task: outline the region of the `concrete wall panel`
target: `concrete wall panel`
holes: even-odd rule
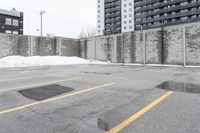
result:
[[[31,41],[32,39],[31,43],[33,52],[33,55],[44,56],[52,56],[56,54],[56,47],[54,41],[55,41],[54,38],[38,37],[31,37]]]
[[[186,27],[185,32],[186,30],[186,64],[189,65],[200,65],[200,26],[188,26],[190,27]]]
[[[164,60],[165,58],[164,62],[165,64],[176,65],[183,65],[183,59],[184,61],[183,57],[184,55],[183,50],[184,52],[183,45],[183,29],[182,27],[174,28],[175,27],[171,28],[164,29]]]
[[[145,37],[146,47],[146,64],[161,64],[161,34],[159,30],[148,30],[150,31],[145,31],[146,33]]]
[[[31,56],[31,37],[29,36],[19,36],[18,39],[19,55],[24,56]]]
[[[87,59],[96,59],[96,39],[94,38],[90,39],[87,39],[87,53],[86,56],[87,54]]]
[[[14,55],[18,55],[19,51],[18,53],[18,36],[5,34],[0,34],[0,57],[2,57]]]
[[[143,33],[142,33],[139,31],[135,32],[133,34],[133,47],[134,53],[133,57],[134,61],[132,62],[140,64],[144,63],[143,62],[143,51],[144,53],[143,48],[144,44],[143,46],[144,42],[143,43],[144,40]]]
[[[114,63],[116,63],[116,57],[117,59],[116,55],[117,57],[116,52],[116,36],[109,36],[108,40],[109,44],[107,53],[107,57],[108,61],[110,61]]]
[[[123,40],[124,48],[124,63],[133,63],[134,61],[134,57],[133,42],[133,37],[132,32],[128,33],[124,33],[123,35],[123,38],[124,42]]]
[[[116,52],[117,50],[116,57],[116,63],[124,63],[124,48],[123,39],[123,35],[120,35],[116,36]]]
[[[66,39],[62,38],[61,40],[61,44],[62,56],[75,56],[79,57],[79,41],[77,40],[70,39]]]
[[[104,61],[108,61],[108,44],[109,46],[108,42],[108,38],[106,37],[102,37],[100,38],[96,38],[96,59],[99,60]]]
[[[86,55],[87,49],[86,48],[87,44],[87,40],[83,39],[84,40],[80,40],[79,43],[79,54],[81,58],[87,58]]]

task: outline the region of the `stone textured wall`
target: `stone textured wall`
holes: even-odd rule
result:
[[[123,34],[123,43],[124,49],[123,47],[124,52],[123,50],[124,56],[124,63],[133,63],[134,61],[134,55],[133,57],[134,53],[133,44],[134,46],[133,41],[133,33],[131,32],[129,33],[127,33]]]
[[[161,28],[157,28],[149,30],[138,31],[121,34],[79,40],[75,39],[57,37],[51,38],[45,37],[25,36],[21,36],[5,34],[0,34],[0,58],[3,57],[13,55],[31,56],[35,55],[46,56],[58,55],[63,56],[77,56],[88,59],[97,59],[103,61],[110,61],[114,63],[121,63],[158,64],[181,65],[200,65],[200,22],[173,26]]]
[[[79,57],[80,56],[79,45],[79,41],[77,40],[64,38],[60,38],[61,40],[61,52],[62,50],[61,55],[64,56],[75,56]]]
[[[146,64],[161,64],[161,45],[162,47],[161,41],[162,37],[161,39],[161,34],[160,30],[154,29],[156,30],[151,30],[145,31],[145,37],[146,53]]]
[[[89,59],[96,59],[96,38],[92,38],[87,40],[86,49],[87,49],[86,54],[86,58]]]
[[[3,57],[11,55],[18,55],[19,51],[18,44],[18,37],[13,35],[7,36],[9,35],[4,34],[0,34],[0,57]]]
[[[45,56],[52,56],[56,54],[56,46],[54,38],[40,37],[36,38],[34,38],[34,47],[33,45],[34,52],[33,50],[34,55]]]
[[[86,45],[87,49],[86,54],[88,55],[87,58],[99,59],[105,61],[105,60],[110,61],[114,63],[122,63],[157,64],[180,65],[184,65],[184,57],[185,59],[186,65],[200,65],[200,22],[194,23],[158,28],[148,30],[138,31],[127,33],[114,35],[110,36],[106,36],[89,39],[86,41]],[[184,43],[185,45],[185,55],[184,52]]]
[[[108,38],[97,38],[96,41],[96,59],[98,60],[105,61],[109,60],[108,57]]]
[[[184,57],[184,53],[182,52],[184,52],[183,45],[184,42],[183,37],[183,28],[181,27],[178,28],[170,27],[166,29],[165,28],[164,35],[164,60],[165,58],[164,62],[165,64],[178,65],[183,65],[184,58],[182,57]]]
[[[34,56],[38,55],[39,56],[51,56],[55,55],[70,56],[80,56],[79,40],[77,39],[64,38],[56,37],[52,38],[44,37],[26,36],[5,34],[0,34],[0,58],[2,57],[14,55],[29,56]]]
[[[189,26],[191,27],[186,27],[186,34],[185,32],[186,36],[186,64],[191,65],[200,65],[200,26]]]
[[[144,33],[139,31],[135,32],[134,31],[133,38],[133,50],[134,52],[133,56],[134,60],[133,62],[135,63],[142,64],[143,62],[144,46]]]
[[[116,37],[116,45],[115,43],[116,47],[115,45],[116,48],[115,53],[112,54],[116,55],[116,63],[124,63],[124,50],[123,39],[123,35],[119,35],[117,36]]]

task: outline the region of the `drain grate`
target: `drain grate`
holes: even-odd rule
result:
[[[157,88],[163,89],[166,90],[175,91],[189,93],[193,93],[200,94],[200,85],[196,84],[194,84],[186,82],[163,82],[163,83],[157,86]]]
[[[75,90],[72,88],[58,85],[54,84],[56,85],[51,85],[39,87],[27,89],[18,91],[19,93],[28,98],[34,100],[45,100],[45,99],[53,97],[64,93],[69,92]]]

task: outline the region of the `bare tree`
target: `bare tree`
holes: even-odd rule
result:
[[[91,28],[87,27],[88,28],[83,28],[79,36],[80,39],[85,39],[89,38],[97,36],[96,35],[96,29],[95,28]]]

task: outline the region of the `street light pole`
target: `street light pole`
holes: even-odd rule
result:
[[[41,36],[43,36],[43,16],[45,12],[46,11],[42,11],[40,12],[41,20],[41,26],[40,33],[41,31]]]

